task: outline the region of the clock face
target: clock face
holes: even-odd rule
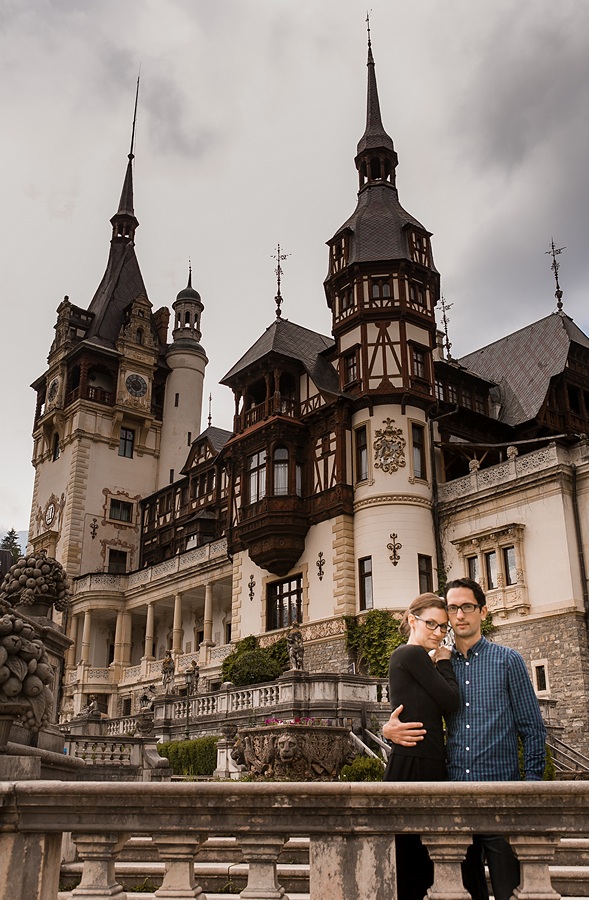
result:
[[[59,380],[55,377],[51,382],[49,386],[47,397],[49,402],[52,402],[55,398],[57,394],[59,385]]]
[[[45,517],[45,521],[47,525],[51,524],[55,516],[55,507],[54,503],[50,503],[46,510]]]
[[[147,391],[147,383],[143,377],[137,374],[132,374],[127,377],[126,382],[126,388],[131,395],[135,397],[141,397],[145,395]]]

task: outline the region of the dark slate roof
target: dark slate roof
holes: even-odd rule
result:
[[[125,309],[140,295],[148,297],[132,243],[120,243],[112,242],[105,273],[88,309],[94,316],[86,337],[94,342],[109,347],[114,347],[125,319]]]
[[[407,238],[405,226],[409,224],[425,231],[423,225],[406,211],[399,203],[397,191],[393,186],[387,183],[367,185],[359,192],[357,206],[351,217],[343,224],[334,237],[347,229],[351,229],[350,252],[347,263],[383,261],[411,258]]]
[[[564,371],[572,342],[589,349],[589,339],[567,315],[554,313],[460,359],[460,363],[475,373],[500,385],[503,405],[500,420],[511,425],[518,425],[535,418],[538,414],[546,397],[551,379]]]
[[[340,393],[337,373],[331,364],[321,355],[325,350],[334,346],[333,338],[315,332],[282,318],[277,318],[253,345],[222,379],[220,383],[230,385],[233,380],[250,366],[270,354],[274,354],[299,361],[304,367],[318,388],[331,393]]]
[[[357,146],[358,156],[366,150],[384,148],[394,152],[393,141],[385,130],[382,122],[378,95],[374,61],[370,45],[369,44],[368,57],[367,111],[365,131]]]
[[[232,436],[232,432],[227,430],[212,426],[208,426],[206,430],[195,440],[200,441],[204,438],[208,439],[215,452],[218,453]]]

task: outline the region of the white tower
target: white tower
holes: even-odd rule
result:
[[[191,285],[191,268],[189,274],[187,287],[180,292],[172,306],[174,313],[173,341],[166,352],[166,361],[171,370],[166,381],[162,433],[158,474],[158,490],[178,478],[187,458],[190,445],[200,432],[203,387],[205,368],[208,361],[206,354],[200,343],[201,333],[200,320],[204,306],[198,293]]]

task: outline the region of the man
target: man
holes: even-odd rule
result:
[[[455,781],[520,781],[517,738],[521,738],[524,749],[524,776],[526,780],[540,780],[543,776],[546,734],[539,706],[523,658],[514,650],[488,641],[482,634],[481,625],[487,614],[485,594],[479,584],[467,578],[450,581],[444,590],[449,618],[455,637],[452,661],[461,696],[461,708],[447,719],[447,758],[449,778]],[[486,856],[495,900],[509,900],[520,881],[519,864],[508,842],[500,835],[475,835],[463,865],[463,883],[474,900],[488,900],[483,861]],[[402,723],[399,718],[403,706],[398,706],[383,729],[385,738],[403,746],[414,746],[426,734],[420,722]]]

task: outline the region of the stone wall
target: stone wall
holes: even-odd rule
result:
[[[589,757],[589,712],[587,704],[589,693],[589,651],[587,633],[584,617],[579,612],[568,612],[546,617],[503,624],[495,622],[498,626],[491,636],[494,641],[514,648],[522,654],[532,675],[532,661],[547,660],[546,670],[549,690],[538,695],[554,702],[550,716],[551,723],[563,727],[561,739]]]
[[[350,673],[351,659],[345,647],[344,635],[325,640],[304,643],[304,669],[312,673],[331,674],[346,674]]]

